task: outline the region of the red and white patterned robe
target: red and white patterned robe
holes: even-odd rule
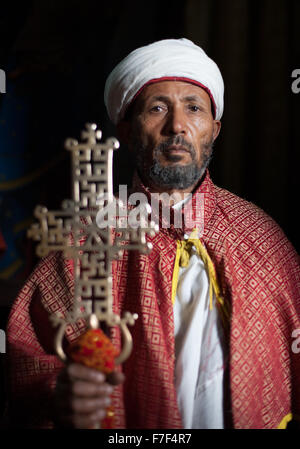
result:
[[[232,423],[235,428],[271,428],[284,427],[291,416],[300,416],[300,355],[292,351],[292,331],[300,328],[300,269],[298,256],[278,225],[258,207],[213,184],[207,172],[197,192],[204,194],[204,232],[202,240],[215,266],[220,288],[230,315],[228,338],[229,362],[229,385]],[[176,240],[181,238],[186,229],[179,230],[171,227],[148,239],[154,245],[150,255],[142,255],[135,252],[126,252],[120,261],[113,262],[114,309],[119,312],[126,310],[138,313],[139,319],[131,329],[134,345],[132,354],[122,367],[126,377],[125,385],[115,388],[114,401],[118,428],[177,428],[181,426],[174,385],[174,336],[173,307],[171,297],[173,272],[176,249]],[[49,314],[66,312],[71,306],[73,282],[70,264],[58,253],[52,253],[39,264],[21,291],[12,308],[7,330],[11,399],[11,422],[18,426],[41,427],[51,426],[51,397],[56,377],[63,364],[51,354],[54,331],[48,320]],[[72,342],[83,330],[83,324],[69,329],[67,339]],[[113,332],[114,344],[119,345],[118,332]]]

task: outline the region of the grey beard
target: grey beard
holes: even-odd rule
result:
[[[142,146],[136,151],[137,157],[137,167],[139,174],[142,179],[146,177],[150,182],[157,186],[169,189],[186,189],[196,184],[201,179],[211,160],[213,147],[213,140],[210,142],[203,145],[202,150],[202,163],[200,167],[197,165],[196,158],[196,153],[194,147],[183,140],[180,135],[176,137],[168,140],[168,141],[159,145],[154,151],[154,156],[153,165],[145,173],[145,165],[146,149]],[[184,145],[190,151],[192,159],[191,163],[187,165],[166,166],[162,166],[157,157],[157,153],[165,151],[163,149],[173,144],[177,144]]]
[[[165,167],[160,164],[156,159],[153,165],[150,169],[149,178],[154,184],[159,186],[169,188],[184,189],[188,188],[196,183],[201,177],[203,173],[203,169],[198,167],[194,163],[185,166]]]

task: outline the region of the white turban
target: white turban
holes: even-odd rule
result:
[[[210,58],[206,54],[202,49],[189,40],[184,39],[172,39],[162,40],[137,49],[132,52],[119,63],[113,70],[108,77],[106,81],[104,93],[104,100],[110,119],[116,124],[123,118],[127,108],[146,85],[153,82],[171,79],[187,81],[200,86],[206,90],[210,97],[213,105],[215,119],[219,121],[223,112],[223,105],[224,85],[221,73],[215,62]]]

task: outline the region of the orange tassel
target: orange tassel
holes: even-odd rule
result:
[[[118,352],[115,348],[110,340],[101,329],[89,329],[83,334],[77,340],[70,345],[67,351],[68,356],[75,362],[100,371],[106,374],[111,373],[115,368],[115,358],[118,354]],[[114,428],[114,414],[113,407],[111,406],[107,408],[107,415],[101,422],[101,429],[110,429]]]

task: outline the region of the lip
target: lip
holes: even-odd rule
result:
[[[184,146],[176,145],[172,145],[168,147],[165,150],[166,153],[180,153],[178,154],[186,153],[190,153]]]

